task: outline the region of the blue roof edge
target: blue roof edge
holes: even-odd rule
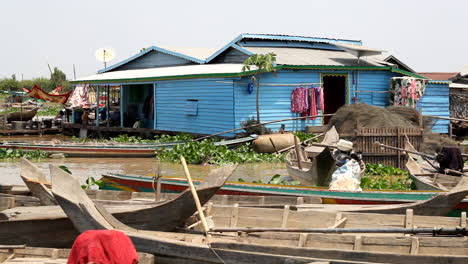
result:
[[[143,51],[131,57],[104,69],[99,70],[98,73],[104,73],[119,67],[132,61],[152,51],[156,51],[185,59],[201,64],[205,64],[205,61],[183,54],[172,51],[155,46],[151,46]]]
[[[277,40],[303,41],[310,42],[319,42],[340,43],[347,43],[359,45],[363,45],[361,40],[339,39],[328,38],[318,37],[294,36],[286,35],[264,34],[257,34],[245,33],[240,35],[244,38],[264,39]]]

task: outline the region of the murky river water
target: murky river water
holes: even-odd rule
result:
[[[34,160],[31,162],[36,163],[48,176],[48,168],[49,164],[64,165],[68,167],[74,175],[78,176],[83,183],[86,178],[91,176],[97,179],[101,177],[102,174],[111,172],[114,173],[153,176],[157,171],[158,164],[154,158],[59,158],[57,159],[48,159]],[[240,165],[230,179],[235,181],[239,178],[249,181],[261,179],[267,182],[274,174],[279,174],[283,176],[288,176],[284,163],[255,163]],[[5,184],[24,184],[19,176],[20,170],[20,164],[18,160],[0,160],[0,183]],[[183,176],[183,170],[180,164],[168,162],[161,162],[159,165],[161,169],[161,175],[166,176]],[[18,136],[14,137],[1,137],[0,141],[23,141],[27,140],[32,141],[40,141],[49,140],[56,138],[62,141],[70,140],[68,137],[59,136],[46,136],[40,137],[34,136]],[[189,165],[189,169],[193,178],[204,178],[210,171],[217,167],[210,165]]]

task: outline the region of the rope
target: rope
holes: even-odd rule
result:
[[[223,260],[215,250],[215,249],[212,248],[210,243],[209,240],[209,236],[206,232],[205,235],[207,243],[208,248],[212,251],[215,256],[221,261],[221,263],[225,264],[224,260]]]

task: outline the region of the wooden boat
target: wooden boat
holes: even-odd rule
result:
[[[357,204],[364,205],[409,203],[423,200],[427,200],[442,192],[438,191],[403,191],[381,190],[345,191],[329,190],[325,187],[293,186],[239,182],[228,182],[216,193],[220,195],[251,195],[274,196],[301,196],[306,197],[311,196],[321,198],[324,204]],[[126,175],[118,174],[106,174],[101,178],[106,184],[104,189],[111,190],[120,190],[140,192],[154,192],[152,187],[153,181],[151,177],[145,176]],[[179,192],[186,189],[187,185],[185,178],[177,177],[163,177],[161,180],[161,191],[170,193]],[[468,200],[464,199],[448,214],[454,216],[459,216],[462,211],[468,211]],[[198,184],[199,180],[194,183]]]
[[[336,162],[331,153],[330,149],[328,147],[308,146],[310,147],[293,149],[288,152],[286,156],[286,165],[289,175],[293,180],[301,182],[302,185],[315,186],[328,186],[332,175],[336,168]],[[333,126],[325,135],[321,143],[321,144],[330,145],[334,144],[339,140],[339,136],[335,128]],[[301,153],[297,153],[298,149]]]
[[[33,264],[66,264],[70,253],[72,249],[56,248],[48,248],[30,247],[26,247],[23,245],[16,245],[12,246],[0,245],[0,263],[11,264]],[[138,253],[138,264],[155,264],[155,259],[154,255],[145,253]]]
[[[26,244],[33,246],[64,247],[70,246],[77,234],[71,223],[63,212],[58,206],[36,206],[32,207],[20,207],[4,210],[0,214],[0,240],[3,243]],[[195,203],[189,189],[172,198],[158,203],[145,203],[114,205],[108,206],[118,219],[134,227],[149,230],[172,230],[181,225],[196,211]],[[206,203],[219,189],[234,171],[235,166],[225,166],[210,173],[205,181],[198,185],[197,190],[201,204]],[[47,243],[42,240],[47,237]],[[16,232],[11,232],[11,230],[16,230]]]
[[[34,109],[27,111],[23,111],[13,112],[6,115],[7,120],[8,122],[17,121],[29,121],[33,119],[39,109],[40,108],[34,108]]]
[[[30,151],[41,150],[52,154],[57,153],[61,153],[71,157],[152,157],[156,156],[155,150],[172,148],[176,144],[186,143],[178,140],[178,142],[153,143],[143,144],[131,144],[109,143],[81,143],[71,142],[56,144],[52,142],[6,142],[0,143],[0,148],[7,149],[21,149],[25,151]],[[221,141],[214,143],[217,145],[223,145],[232,146],[248,142],[253,140],[255,136],[244,137],[246,138]]]
[[[25,158],[21,158],[21,170],[20,175],[23,181],[29,189],[34,197],[37,197],[40,201],[42,205],[55,205],[56,203],[51,192],[50,187],[51,189],[50,183],[40,169],[35,165]]]
[[[418,190],[428,190],[445,191],[449,190],[453,188],[459,184],[462,177],[468,177],[468,175],[462,176],[455,176],[439,173],[433,169],[428,162],[421,157],[417,155],[407,151],[408,159],[406,167]],[[412,145],[408,141],[405,148],[410,151],[416,151]]]
[[[468,179],[465,179],[462,184],[448,192],[441,193],[429,200],[410,203],[379,205],[349,205],[327,204],[297,204],[290,207],[297,210],[309,210],[335,212],[352,212],[369,213],[392,214],[404,214],[409,209],[411,209],[415,215],[436,216],[447,216],[453,208],[455,208],[468,194]]]
[[[364,262],[369,261],[381,263],[466,263],[468,259],[467,255],[420,255],[381,253],[358,251],[315,249],[296,247],[286,247],[281,245],[261,244],[249,244],[226,238],[210,238],[200,235],[163,232],[151,232],[133,229],[121,223],[105,210],[98,207],[89,199],[80,187],[77,179],[58,168],[51,166],[51,171],[53,186],[53,193],[57,201],[80,232],[96,229],[116,229],[122,231],[130,237],[138,251],[154,254],[163,258],[174,257],[181,261],[180,263],[312,263],[320,259],[327,259],[328,263],[349,263],[353,261]],[[461,241],[463,251],[465,247],[466,241]],[[463,237],[457,240],[462,240],[467,240]],[[330,256],[330,251],[336,254]],[[317,221],[322,220],[317,217]]]

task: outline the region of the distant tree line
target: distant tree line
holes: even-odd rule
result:
[[[55,67],[49,78],[43,77],[34,78],[30,80],[17,80],[17,77],[14,73],[10,78],[6,78],[0,79],[0,91],[22,91],[22,87],[23,88],[31,89],[34,85],[38,85],[42,89],[47,92],[53,91],[56,87],[61,86],[63,87],[63,91],[71,91],[71,85],[69,81],[67,81],[66,76],[61,70]]]

